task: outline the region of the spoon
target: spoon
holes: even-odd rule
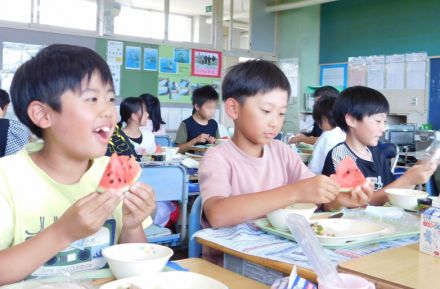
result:
[[[290,230],[295,239],[302,249],[309,262],[318,276],[322,283],[343,287],[343,283],[336,269],[336,264],[330,261],[322,246],[317,238],[310,225],[303,215],[296,214],[289,214],[287,217],[287,223]]]

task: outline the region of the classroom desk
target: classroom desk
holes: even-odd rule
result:
[[[196,241],[205,246],[222,252],[239,258],[248,261],[271,269],[289,275],[294,265],[288,263],[272,260],[256,256],[251,255],[225,247],[221,245],[204,239],[196,236]],[[314,271],[304,268],[297,266],[297,273],[302,277],[313,282],[317,283],[317,277]]]
[[[198,273],[212,278],[217,280],[223,283],[231,289],[265,289],[269,288],[268,286],[225,269],[202,259],[196,258],[190,258],[175,261],[173,261],[192,272]],[[111,278],[107,278],[94,281],[94,285],[98,285],[98,286],[111,281],[115,279]]]
[[[375,283],[376,289],[417,288],[440,288],[440,259],[427,254],[419,252],[418,243],[406,246],[392,249],[340,263],[337,271],[358,275],[368,279]]]

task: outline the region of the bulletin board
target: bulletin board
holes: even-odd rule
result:
[[[327,85],[339,88],[346,88],[347,86],[347,80],[348,76],[347,69],[347,63],[342,63],[340,64],[326,64],[320,65],[320,86],[324,86]]]
[[[157,96],[157,89],[158,75],[157,71],[145,70],[143,68],[143,64],[141,59],[138,60],[140,64],[140,69],[131,69],[126,67],[126,47],[139,47],[141,50],[141,57],[144,48],[158,49],[158,45],[156,45],[126,41],[122,41],[123,49],[123,55],[122,62],[120,66],[120,90],[116,94],[122,98],[125,98],[131,96],[137,96],[143,93],[150,93]],[[96,52],[106,60],[108,56],[108,39],[98,38],[96,41]]]
[[[202,72],[194,76],[193,70],[195,58],[192,57],[197,49],[183,48],[162,45],[159,48],[159,66],[157,88],[159,100],[163,103],[191,103],[191,99],[192,91],[200,86],[211,85],[218,90],[220,89],[220,76],[212,77],[208,74],[205,76],[201,76]],[[221,53],[213,51],[206,52],[202,55],[206,55],[203,64],[197,63],[197,67],[202,66],[208,72],[212,70],[217,71],[221,71]],[[216,56],[214,61],[214,55]]]

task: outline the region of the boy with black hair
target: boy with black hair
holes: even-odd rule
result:
[[[9,94],[4,90],[0,88],[0,157],[7,155],[13,154],[21,150],[24,145],[28,143],[30,137],[30,133],[28,129],[19,122],[14,120],[6,119],[5,117],[10,101]]]
[[[103,157],[116,122],[115,97],[111,73],[107,64],[97,53],[87,48],[68,45],[55,44],[42,49],[37,55],[19,67],[12,80],[11,93],[15,114],[33,133],[44,140],[41,149],[31,153],[22,149],[18,154],[0,158],[0,285],[20,281],[28,276],[35,277],[58,275],[70,272],[103,268],[106,263],[100,250],[116,243],[146,242],[143,226],[151,223],[150,215],[156,205],[152,188],[144,184],[137,183],[130,187],[127,193],[111,191],[100,194],[95,192],[109,158]]]
[[[290,147],[280,141],[274,139],[281,129],[287,108],[290,91],[290,84],[283,72],[274,64],[263,60],[253,60],[233,66],[226,75],[221,86],[226,113],[234,120],[235,130],[231,141],[226,142],[208,150],[200,163],[199,172],[200,191],[203,203],[203,211],[209,226],[214,227],[230,226],[261,217],[274,210],[286,207],[294,203],[327,203],[335,199],[339,192],[339,185],[327,176],[315,176]],[[355,195],[360,204],[365,204],[369,197],[370,191],[357,190]]]
[[[371,88],[360,86],[354,86],[346,89],[340,93],[336,100],[334,107],[334,117],[338,126],[347,133],[346,141],[339,144],[329,151],[326,158],[323,169],[323,174],[328,175],[335,173],[336,169],[341,161],[347,157],[352,158],[367,179],[374,187],[374,193],[370,201],[371,205],[382,205],[389,200],[385,193],[385,189],[390,188],[412,188],[417,184],[422,184],[427,182],[436,169],[436,164],[431,162],[423,162],[415,165],[406,171],[406,173],[398,179],[394,180],[388,163],[385,156],[377,146],[379,139],[385,131],[386,127],[387,116],[389,112],[389,104],[384,95],[378,91]],[[346,195],[341,193],[334,201],[323,205],[328,209],[337,209],[342,206],[349,207],[357,207],[357,204],[348,198],[341,199],[340,196]]]
[[[315,104],[313,108],[313,119],[323,131],[323,132],[314,145],[312,157],[308,164],[308,166],[313,173],[317,174],[321,174],[324,163],[328,152],[335,146],[345,140],[346,134],[337,125],[333,115],[333,109],[336,98],[335,96],[322,96]]]
[[[315,119],[312,130],[310,133],[304,134],[300,133],[294,136],[289,139],[289,143],[298,143],[303,142],[309,144],[315,144],[317,140],[321,135],[323,131],[320,127],[316,121]],[[322,86],[315,90],[315,91],[313,95],[315,99],[315,105],[317,101],[318,102],[321,97],[337,97],[339,93],[337,89],[331,86]]]
[[[179,148],[179,152],[183,153],[190,150],[194,145],[205,144],[213,144],[219,136],[218,125],[216,121],[213,118],[215,114],[219,98],[219,96],[215,89],[211,85],[206,85],[194,90],[192,96],[193,112],[192,116],[182,121],[177,132],[175,142]]]

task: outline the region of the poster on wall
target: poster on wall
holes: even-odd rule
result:
[[[220,86],[220,78],[192,76],[191,71],[191,62],[190,51],[187,49],[182,49],[164,45],[159,47],[159,62],[160,64],[158,78],[158,97],[161,102],[166,103],[177,103],[190,104],[193,90],[204,85],[211,85],[218,90]],[[187,50],[187,54],[182,51]]]
[[[107,63],[110,65],[122,65],[123,59],[123,42],[121,41],[108,41],[107,44]]]
[[[190,62],[190,49],[184,48],[174,48],[174,61],[178,63],[184,63],[189,64]]]
[[[127,69],[140,70],[141,68],[141,47],[126,46],[126,50],[125,67]]]
[[[192,58],[191,75],[195,76],[210,77],[220,77],[221,73],[222,56],[221,52],[206,50],[192,49]]]
[[[147,71],[157,71],[158,67],[158,49],[154,48],[144,48],[143,69]]]
[[[177,64],[174,60],[173,58],[163,57],[161,57],[160,60],[160,72],[163,73],[176,73],[177,71]]]

